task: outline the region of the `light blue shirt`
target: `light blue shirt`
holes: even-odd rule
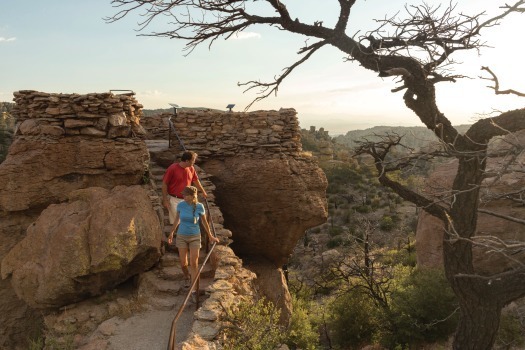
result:
[[[179,228],[178,226],[177,234],[186,235],[191,235],[200,234],[200,225],[199,227],[200,216],[205,214],[205,210],[202,203],[197,203],[195,210],[193,206],[189,204],[185,201],[181,201],[177,206],[177,212],[179,213],[180,223]]]

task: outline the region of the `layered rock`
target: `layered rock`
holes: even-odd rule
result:
[[[525,162],[525,154],[522,150],[518,155],[510,154],[506,157],[488,158],[486,173],[490,176],[483,183],[484,189],[481,193],[481,200],[480,209],[494,212],[502,217],[487,214],[482,212],[478,214],[477,228],[473,248],[473,263],[477,272],[483,274],[492,274],[510,269],[517,264],[525,263],[525,254],[520,249],[514,250],[503,249],[502,241],[512,244],[525,241],[525,228],[522,224],[502,218],[506,216],[522,219],[525,217],[525,207],[501,194],[522,191],[525,186],[525,176],[522,170]],[[443,242],[444,226],[441,221],[421,210],[416,233],[417,259],[418,265],[432,267],[443,267]],[[457,171],[457,161],[453,161],[437,168],[430,176],[427,182],[426,190],[429,194],[438,193],[448,195]],[[510,136],[509,143],[498,140],[491,145],[491,150],[497,150],[501,153],[512,143],[521,144],[521,150],[525,149],[525,132]],[[508,167],[508,159],[515,157],[515,166]],[[519,171],[512,171],[513,167]],[[447,202],[451,198],[444,198]]]
[[[8,156],[0,166],[0,183],[4,184],[0,189],[0,211],[20,211],[32,208],[44,208],[51,203],[57,203],[66,199],[69,192],[82,188],[93,187],[103,187],[109,189],[117,185],[135,185],[141,183],[149,158],[147,149],[143,141],[136,139],[108,140],[77,136],[65,137],[56,140],[34,137],[22,136],[16,138],[15,142],[11,145]]]
[[[246,155],[252,158],[279,158],[281,154],[296,156],[301,154],[301,135],[296,111],[292,109],[281,109],[277,111],[227,112],[205,109],[181,109],[176,116],[166,114],[144,118],[143,124],[151,137],[168,138],[168,117],[171,117],[177,135],[184,143],[187,149],[197,152],[201,158],[219,158]],[[176,148],[179,143],[179,139],[172,131],[170,140]]]
[[[73,192],[69,196],[69,202],[49,206],[42,213],[35,223],[28,228],[26,237],[11,250],[2,261],[2,278],[11,277],[13,287],[17,295],[33,308],[58,307],[81,300],[87,296],[98,295],[137,274],[150,268],[160,257],[161,229],[157,214],[152,208],[148,192],[138,186],[117,186],[111,191],[94,187]]]
[[[62,94],[39,92],[31,90],[23,90],[14,93],[16,105],[13,109],[12,113],[17,119],[19,125],[18,132],[23,135],[43,135],[59,137],[65,135],[84,135],[94,137],[105,137],[110,138],[129,137],[133,134],[140,135],[145,133],[140,123],[142,105],[137,102],[132,93],[115,95],[110,92],[106,93],[93,93],[84,95],[74,94]]]

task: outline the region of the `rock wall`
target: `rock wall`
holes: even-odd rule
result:
[[[115,95],[110,92],[106,93],[93,93],[84,95],[47,93],[30,90],[23,90],[14,93],[14,100],[16,104],[12,111],[12,115],[16,117],[18,125],[18,134],[25,135],[47,135],[51,136],[78,135],[113,138],[122,137],[130,137],[132,133],[139,134],[144,132],[140,125],[141,111],[142,105],[130,94]]]
[[[178,111],[176,116],[166,114],[143,118],[142,124],[152,138],[168,139],[168,126],[167,119],[171,117],[175,130],[187,149],[197,152],[202,159],[210,158],[214,159],[242,155],[247,155],[251,158],[278,158],[282,155],[298,156],[301,152],[301,135],[296,111],[292,109],[281,109],[277,111],[230,112],[202,109],[185,109]],[[179,143],[177,136],[172,132],[171,141],[176,148]]]

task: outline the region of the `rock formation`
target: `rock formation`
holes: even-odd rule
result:
[[[16,105],[13,112],[18,122],[15,140],[0,168],[0,217],[0,252],[2,279],[0,286],[0,347],[18,349],[29,336],[24,332],[32,325],[16,321],[25,318],[37,324],[41,317],[29,308],[56,308],[100,294],[135,275],[141,274],[159,260],[160,228],[158,197],[149,191],[149,154],[143,139],[148,136],[140,124],[141,107],[131,94],[115,95],[108,93],[81,95],[51,94],[32,91],[15,92]],[[327,216],[325,192],[327,181],[313,158],[302,152],[296,111],[292,109],[238,113],[203,110],[187,110],[180,112],[174,120],[179,136],[171,135],[173,145],[181,138],[188,149],[199,152],[200,166],[214,183],[215,190],[209,192],[222,211],[212,210],[212,216],[224,217],[224,229],[220,223],[222,242],[234,242],[235,253],[252,262],[253,273],[242,268],[242,262],[229,247],[218,249],[213,259],[216,287],[204,304],[194,328],[194,335],[209,340],[217,333],[218,302],[234,302],[238,296],[252,294],[252,282],[258,273],[260,290],[283,309],[281,322],[288,322],[291,310],[290,298],[280,266],[286,262],[300,236],[309,228],[324,222]],[[72,319],[66,315],[45,313],[45,321],[48,328],[59,335]],[[148,135],[165,136],[167,122],[161,117],[156,124],[153,118],[143,124],[155,129]],[[158,164],[165,166],[174,161],[179,151],[175,147],[155,156]],[[75,344],[89,347],[107,343],[107,339],[83,338],[78,337]],[[98,326],[81,311],[77,321],[89,332]],[[144,283],[152,278],[138,278],[138,292],[147,290]],[[102,322],[113,315],[105,310],[97,320]]]
[[[26,90],[14,93],[16,104],[11,112],[17,121],[15,139],[4,162],[0,166],[0,260],[23,240],[30,225],[37,220],[41,212],[51,204],[65,202],[72,191],[96,186],[110,189],[119,185],[136,185],[141,183],[148,164],[149,157],[146,144],[133,136],[144,132],[139,123],[141,105],[130,95],[116,95],[109,93],[81,95],[75,94],[52,94]],[[16,349],[15,344],[23,349],[28,338],[27,329],[40,322],[41,314],[31,310],[24,301],[18,299],[11,285],[11,279],[0,281],[0,348]],[[19,290],[20,295],[25,294]]]
[[[305,230],[318,225],[326,221],[326,199],[324,194],[327,184],[324,174],[316,164],[310,161],[287,157],[279,159],[260,160],[242,156],[218,160],[207,160],[200,165],[214,177],[217,201],[225,218],[225,225],[234,232],[232,248],[242,257],[262,257],[270,261],[276,269],[286,263],[300,237],[304,235]]]
[[[51,205],[44,210],[36,221],[28,228],[26,237],[12,249],[2,260],[2,278],[11,277],[13,287],[17,295],[33,308],[59,307],[79,301],[89,296],[99,295],[123,282],[129,278],[152,267],[160,258],[161,229],[158,217],[152,206],[147,192],[139,186],[117,186],[111,191],[95,187],[76,191],[69,194],[69,202]]]
[[[475,268],[478,273],[489,274],[500,272],[510,269],[519,261],[525,262],[525,253],[518,251],[512,251],[512,259],[498,251],[504,247],[493,240],[489,243],[488,237],[493,237],[508,242],[525,242],[525,230],[522,224],[484,213],[479,213],[477,225],[476,237],[473,251]],[[505,197],[496,199],[501,194],[511,192],[522,191],[525,187],[525,176],[522,171],[525,160],[525,154],[522,150],[517,156],[516,160],[518,171],[505,173],[505,171],[512,170],[506,164],[509,158],[516,156],[511,154],[505,157],[489,158],[486,173],[491,176],[484,181],[480,209],[491,211],[501,215],[514,217],[520,219],[525,218],[525,207]],[[416,233],[417,261],[420,266],[437,267],[443,267],[442,244],[444,227],[441,221],[421,210]],[[429,177],[426,189],[427,193],[446,193],[450,189],[457,170],[457,161],[452,161],[437,168]],[[521,144],[521,151],[525,146],[525,131],[515,135],[510,135],[508,139],[511,143]],[[511,144],[497,139],[489,149],[493,151],[498,150],[502,155],[505,148]]]

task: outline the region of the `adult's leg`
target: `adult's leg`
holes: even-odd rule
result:
[[[188,248],[184,248],[178,247],[179,254],[179,258],[181,266],[182,272],[183,272],[186,279],[188,279],[190,278],[190,274],[188,268]]]

